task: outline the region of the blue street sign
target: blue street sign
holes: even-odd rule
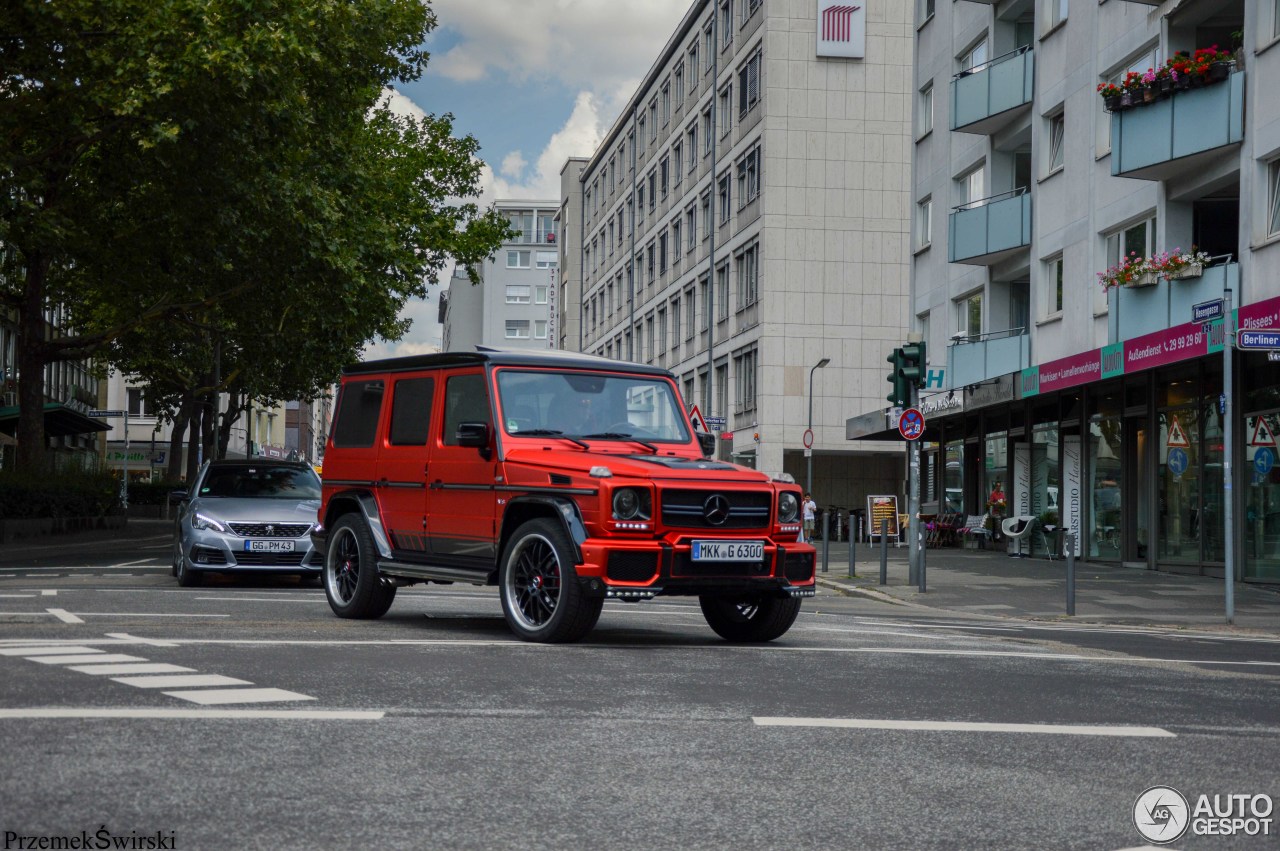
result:
[[[1189,461],[1186,450],[1176,447],[1168,449],[1167,466],[1170,472],[1174,475],[1175,479],[1179,479],[1187,469]]]
[[[1194,304],[1192,308],[1192,322],[1206,322],[1218,319],[1223,317],[1224,302],[1222,298]]]
[[[1239,331],[1238,336],[1238,348],[1248,350],[1259,350],[1280,349],[1280,331]]]
[[[1274,466],[1275,460],[1275,455],[1273,450],[1269,447],[1260,447],[1256,449],[1253,461],[1253,465],[1256,472],[1260,475],[1264,476],[1268,474]]]

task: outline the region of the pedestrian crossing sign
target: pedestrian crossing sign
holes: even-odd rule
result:
[[[1276,443],[1273,433],[1267,422],[1266,417],[1260,416],[1255,419],[1255,426],[1248,445],[1257,447],[1268,446],[1275,447]]]
[[[1169,429],[1166,443],[1167,447],[1174,447],[1189,448],[1190,444],[1176,417],[1172,417]]]

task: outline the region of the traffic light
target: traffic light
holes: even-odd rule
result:
[[[907,343],[900,349],[901,359],[899,374],[908,384],[918,388],[923,388],[926,380],[926,343],[922,342]]]
[[[909,404],[910,396],[910,388],[908,382],[903,378],[904,348],[896,348],[890,356],[885,360],[893,366],[886,380],[893,384],[893,389],[886,397],[893,407],[904,407]]]

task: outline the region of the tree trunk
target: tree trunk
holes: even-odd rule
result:
[[[182,457],[182,451],[187,425],[190,419],[193,405],[193,398],[188,394],[183,396],[173,422],[167,458],[166,481],[176,481],[183,473]]]
[[[219,396],[218,392],[214,392],[204,400],[204,411],[201,422],[203,453],[204,460],[214,460],[216,456],[216,427],[219,403]]]
[[[194,485],[200,462],[199,455],[199,436],[201,432],[201,422],[204,412],[204,408],[199,399],[193,399],[191,416],[188,425],[189,430],[187,450],[186,469],[186,480],[189,487]]]
[[[241,400],[245,397],[237,397],[229,394],[229,403],[227,411],[220,416],[218,423],[218,459],[226,459],[231,429],[245,408]],[[234,398],[236,402],[230,402]]]
[[[38,472],[44,469],[47,462],[44,423],[45,370],[47,355],[44,315],[45,285],[48,264],[41,254],[35,252],[27,266],[23,302],[19,313],[17,347],[19,421],[17,431],[17,443],[16,466],[19,471]]]

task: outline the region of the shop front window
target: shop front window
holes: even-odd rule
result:
[[[1161,563],[1197,563],[1200,559],[1200,542],[1209,525],[1203,514],[1200,497],[1201,474],[1200,427],[1197,409],[1188,407],[1161,412],[1158,417],[1159,430],[1157,495],[1159,528],[1157,557]]]
[[[1122,437],[1123,433],[1120,396],[1118,389],[1113,393],[1093,398],[1090,405],[1094,410],[1090,417],[1087,444],[1089,516],[1092,520],[1092,528],[1088,532],[1088,554],[1092,559],[1117,560],[1121,557],[1123,457]]]
[[[1280,470],[1277,466],[1276,434],[1280,432],[1280,412],[1246,417],[1245,424],[1245,467],[1237,477],[1247,483],[1244,510],[1245,540],[1244,579],[1280,581]]]
[[[946,459],[944,476],[945,506],[945,511],[957,513],[965,511],[963,492],[963,464],[964,446],[963,441],[955,441],[947,444],[945,454]]]
[[[1036,516],[1045,532],[1045,542],[1036,535],[1031,536],[1034,555],[1044,555],[1044,544],[1057,549],[1055,543],[1057,531],[1061,528],[1060,499],[1060,485],[1061,470],[1059,456],[1059,436],[1057,423],[1036,425],[1033,429],[1031,451],[1031,488],[1030,499],[1031,513]]]
[[[985,457],[984,461],[985,487],[984,509],[997,516],[1008,516],[1013,509],[1010,499],[1012,492],[1012,485],[1008,476],[1008,443],[1007,432],[994,432],[987,435],[985,443]],[[998,492],[1005,494],[1003,507],[991,505],[993,493]]]

